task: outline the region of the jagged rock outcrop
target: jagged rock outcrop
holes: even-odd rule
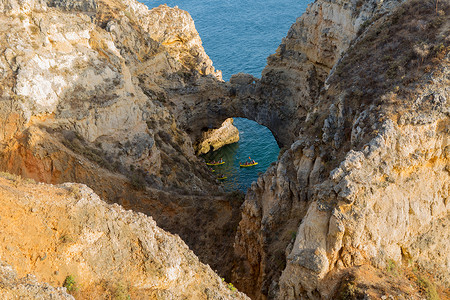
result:
[[[121,10],[126,4],[119,2],[100,2],[97,23],[84,14],[72,14],[69,2],[62,10],[49,7],[16,17],[10,14],[3,17],[2,37],[4,53],[0,65],[2,72],[2,107],[4,119],[14,118],[18,123],[12,129],[20,132],[28,128],[28,135],[37,132],[30,127],[46,127],[58,132],[72,132],[110,158],[108,163],[143,169],[162,186],[182,187],[186,179],[190,179],[189,190],[203,190],[208,183],[206,172],[202,175],[189,166],[198,161],[193,152],[190,140],[178,127],[168,108],[161,104],[160,87],[151,90],[150,80],[155,77],[160,78],[178,72],[193,72],[192,68],[186,69],[177,57],[172,57],[164,46],[150,37],[149,26],[143,28]],[[183,15],[177,24],[189,32],[191,39],[179,43],[179,52],[184,53],[184,47],[193,48],[186,60],[195,60],[199,67],[211,70],[211,63],[202,50],[198,35],[190,18],[179,10],[161,6],[155,13],[138,6],[148,15],[139,17],[140,22],[164,13],[168,19]],[[21,165],[21,172],[43,181],[45,174],[32,173],[27,166]],[[184,165],[184,175],[172,168],[171,158],[181,156],[177,165]],[[14,143],[10,133],[3,131],[2,145]],[[155,75],[155,59],[164,75]],[[138,77],[146,73],[145,83],[141,88]],[[118,9],[118,16],[104,15],[115,13]],[[47,170],[51,172],[62,172],[65,170]],[[102,28],[104,22],[109,33]],[[175,80],[164,80],[170,84]],[[18,168],[21,163],[13,162]],[[178,49],[173,44],[170,49]],[[166,38],[172,36],[169,31]],[[10,2],[4,1],[6,7]]]
[[[281,145],[288,146],[294,142],[305,127],[304,123],[308,121],[312,122],[310,110],[318,96],[326,78],[342,54],[346,50],[364,22],[369,22],[374,15],[384,13],[391,10],[402,1],[395,0],[389,1],[372,0],[368,1],[317,1],[309,5],[304,14],[294,23],[278,48],[276,53],[268,57],[268,63],[264,70],[259,84],[256,88],[256,93],[259,97],[257,118],[275,133],[277,140]],[[249,98],[254,98],[250,93]]]
[[[58,186],[38,184],[4,173],[0,179],[0,219],[1,258],[15,267],[20,276],[30,273],[36,276],[38,280],[47,282],[55,286],[61,286],[68,275],[72,276],[80,297],[84,295],[91,299],[117,292],[118,288],[133,298],[148,299],[249,299],[242,294],[231,288],[214,273],[209,266],[202,264],[194,254],[179,237],[166,232],[159,228],[153,219],[143,214],[125,210],[117,204],[109,205],[104,202],[89,188],[84,185],[68,183]],[[10,291],[15,295],[23,290],[39,290],[31,286],[23,287],[27,282],[17,282],[7,273],[5,278],[0,276],[2,283],[6,278],[6,297]],[[61,290],[47,287],[47,295],[58,294],[62,300],[64,295]],[[0,294],[4,292],[0,287]]]
[[[194,22],[189,13],[177,8],[170,8],[164,5],[148,10],[146,6],[135,1],[128,0],[123,2],[128,6],[127,11],[133,14],[132,19],[137,22],[139,26],[149,33],[151,38],[165,46],[166,50],[172,58],[182,63],[187,70],[195,70],[204,75],[212,75],[219,80],[223,79],[220,71],[216,71],[212,65],[212,62],[204,51],[200,37],[195,28]]]
[[[235,279],[247,294],[259,299],[333,298],[335,284],[326,279],[349,267],[370,264],[384,269],[388,260],[403,263],[417,262],[434,275],[443,286],[448,283],[448,253],[435,248],[440,237],[448,236],[449,232],[444,224],[449,215],[448,194],[449,175],[448,171],[449,115],[449,53],[448,26],[449,2],[441,3],[441,12],[430,2],[408,1],[391,11],[377,10],[375,1],[352,2],[339,8],[340,2],[316,1],[293,27],[275,55],[271,57],[261,80],[263,98],[274,111],[294,112],[285,118],[291,125],[285,135],[284,143],[296,140],[250,190],[243,205],[243,217],[237,234],[235,248],[242,261],[235,271]],[[361,15],[370,20],[360,30],[358,38],[347,51],[362,22]],[[429,243],[422,242],[430,228],[436,228]],[[335,21],[339,30],[325,30],[324,26],[331,26]],[[386,1],[382,4],[392,8],[400,3]],[[314,53],[313,48],[331,50]],[[342,52],[344,57],[333,68]],[[326,33],[334,34],[328,39]]]
[[[228,144],[235,143],[239,141],[239,132],[237,128],[233,124],[233,119],[228,117],[222,124],[220,128],[216,129],[211,129],[203,133],[203,138],[200,142],[197,147],[197,153],[201,154],[205,154],[212,150],[215,151],[224,146]]]

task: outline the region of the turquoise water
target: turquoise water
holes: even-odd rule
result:
[[[257,180],[259,172],[265,172],[272,162],[276,162],[280,150],[271,132],[265,127],[260,125],[253,121],[242,118],[234,118],[234,124],[238,129],[240,134],[240,138],[239,142],[225,146],[214,152],[209,153],[203,156],[207,162],[213,160],[217,161],[221,158],[226,162],[223,165],[212,167],[215,171],[215,174],[223,174],[229,178],[222,181],[221,183],[226,191],[240,190],[245,191],[250,187],[252,182]],[[239,163],[248,160],[249,156],[257,162],[259,165],[245,168],[240,168]]]
[[[172,7],[177,6],[181,9],[188,11],[194,20],[196,28],[200,35],[206,52],[211,58],[216,69],[222,70],[224,80],[229,80],[230,76],[239,72],[249,73],[257,77],[261,77],[261,72],[266,64],[266,58],[275,52],[283,37],[285,37],[291,25],[305,10],[310,0],[267,0],[263,1],[249,0],[208,0],[204,1],[194,0],[158,0],[154,1],[140,0],[150,8],[165,4]]]
[[[182,9],[188,11],[194,20],[196,28],[200,35],[206,52],[211,58],[216,69],[222,70],[224,80],[229,80],[230,76],[239,72],[245,72],[260,77],[268,56],[274,53],[292,24],[305,10],[307,6],[313,0],[267,0],[263,1],[247,0],[209,0],[205,1],[193,0],[158,0],[154,1],[140,0],[150,8],[165,4],[172,7],[177,6]],[[235,118],[235,124],[240,132],[240,142],[226,146],[216,152],[210,153],[205,156],[206,160],[217,160],[222,157],[226,162],[223,166],[215,167],[217,173],[224,173],[228,178],[221,183],[227,191],[239,189],[245,192],[258,177],[258,173],[265,172],[270,164],[277,160],[279,149],[271,132],[266,128],[246,119]],[[245,161],[249,156],[260,164],[255,167],[239,168],[239,161]]]

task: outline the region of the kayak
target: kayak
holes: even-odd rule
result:
[[[220,180],[224,180],[228,178],[226,177],[219,177],[216,179]]]
[[[249,167],[253,166],[258,165],[258,162],[254,162],[256,163],[246,164],[240,164],[240,167]]]
[[[222,162],[216,163],[205,163],[209,166],[214,166],[221,165],[225,163],[223,160]]]

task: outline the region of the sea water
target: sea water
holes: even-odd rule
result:
[[[220,182],[226,191],[240,190],[245,191],[251,186],[252,182],[257,180],[259,174],[264,173],[271,164],[277,160],[279,149],[275,140],[269,129],[245,118],[234,118],[234,125],[238,128],[240,136],[239,142],[227,145],[216,151],[207,153],[204,157],[205,161],[217,161],[222,158],[225,164],[211,168],[218,177],[220,173],[224,175],[228,178]],[[255,166],[241,168],[239,162],[254,160],[259,163]]]
[[[223,71],[223,80],[229,80],[230,76],[239,72],[249,73],[257,77],[261,77],[261,72],[266,64],[267,57],[275,52],[283,37],[285,37],[291,25],[295,22],[297,17],[302,15],[311,0],[267,0],[261,1],[249,0],[140,0],[150,8],[156,7],[162,4],[166,4],[171,7],[177,6],[181,9],[188,11],[194,20],[196,28],[201,38],[206,52],[212,60],[215,68]]]
[[[259,78],[264,67],[268,56],[274,53],[292,24],[305,10],[310,0],[267,0],[263,1],[249,0],[172,0],[160,1],[140,0],[150,8],[165,4],[172,7],[177,6],[181,9],[188,11],[194,20],[196,28],[201,38],[206,52],[213,61],[213,66],[217,69],[222,70],[224,80],[229,80],[232,74],[242,72],[251,74]],[[222,166],[214,167],[215,174],[222,173],[228,178],[221,183],[227,191],[239,189],[246,191],[257,178],[259,173],[265,172],[271,163],[276,161],[280,150],[270,130],[250,120],[235,117],[235,125],[240,131],[240,142],[229,145],[204,156],[207,161],[223,158],[226,163]],[[245,161],[249,157],[259,163],[256,167],[239,168],[239,161]]]

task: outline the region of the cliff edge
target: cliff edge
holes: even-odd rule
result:
[[[110,205],[101,200],[90,188],[81,184],[67,183],[57,186],[35,183],[7,173],[2,173],[0,177],[0,239],[2,243],[0,250],[0,257],[9,264],[13,265],[19,275],[32,274],[40,281],[44,281],[55,286],[65,285],[77,299],[99,299],[106,296],[115,297],[120,293],[129,297],[143,299],[249,299],[226,283],[206,265],[202,264],[194,254],[179,237],[166,232],[159,228],[153,219],[140,213],[128,211],[116,204]],[[0,294],[4,293],[6,299],[13,299],[12,295],[24,289],[21,285],[12,288],[13,294],[8,292],[8,285],[16,286],[9,275],[1,278]],[[49,288],[46,298],[59,291]],[[68,276],[72,278],[71,285],[64,284]],[[30,292],[32,297],[39,296]],[[60,297],[65,294],[61,290]],[[74,299],[68,295],[66,299]],[[1,269],[8,268],[2,265]]]

